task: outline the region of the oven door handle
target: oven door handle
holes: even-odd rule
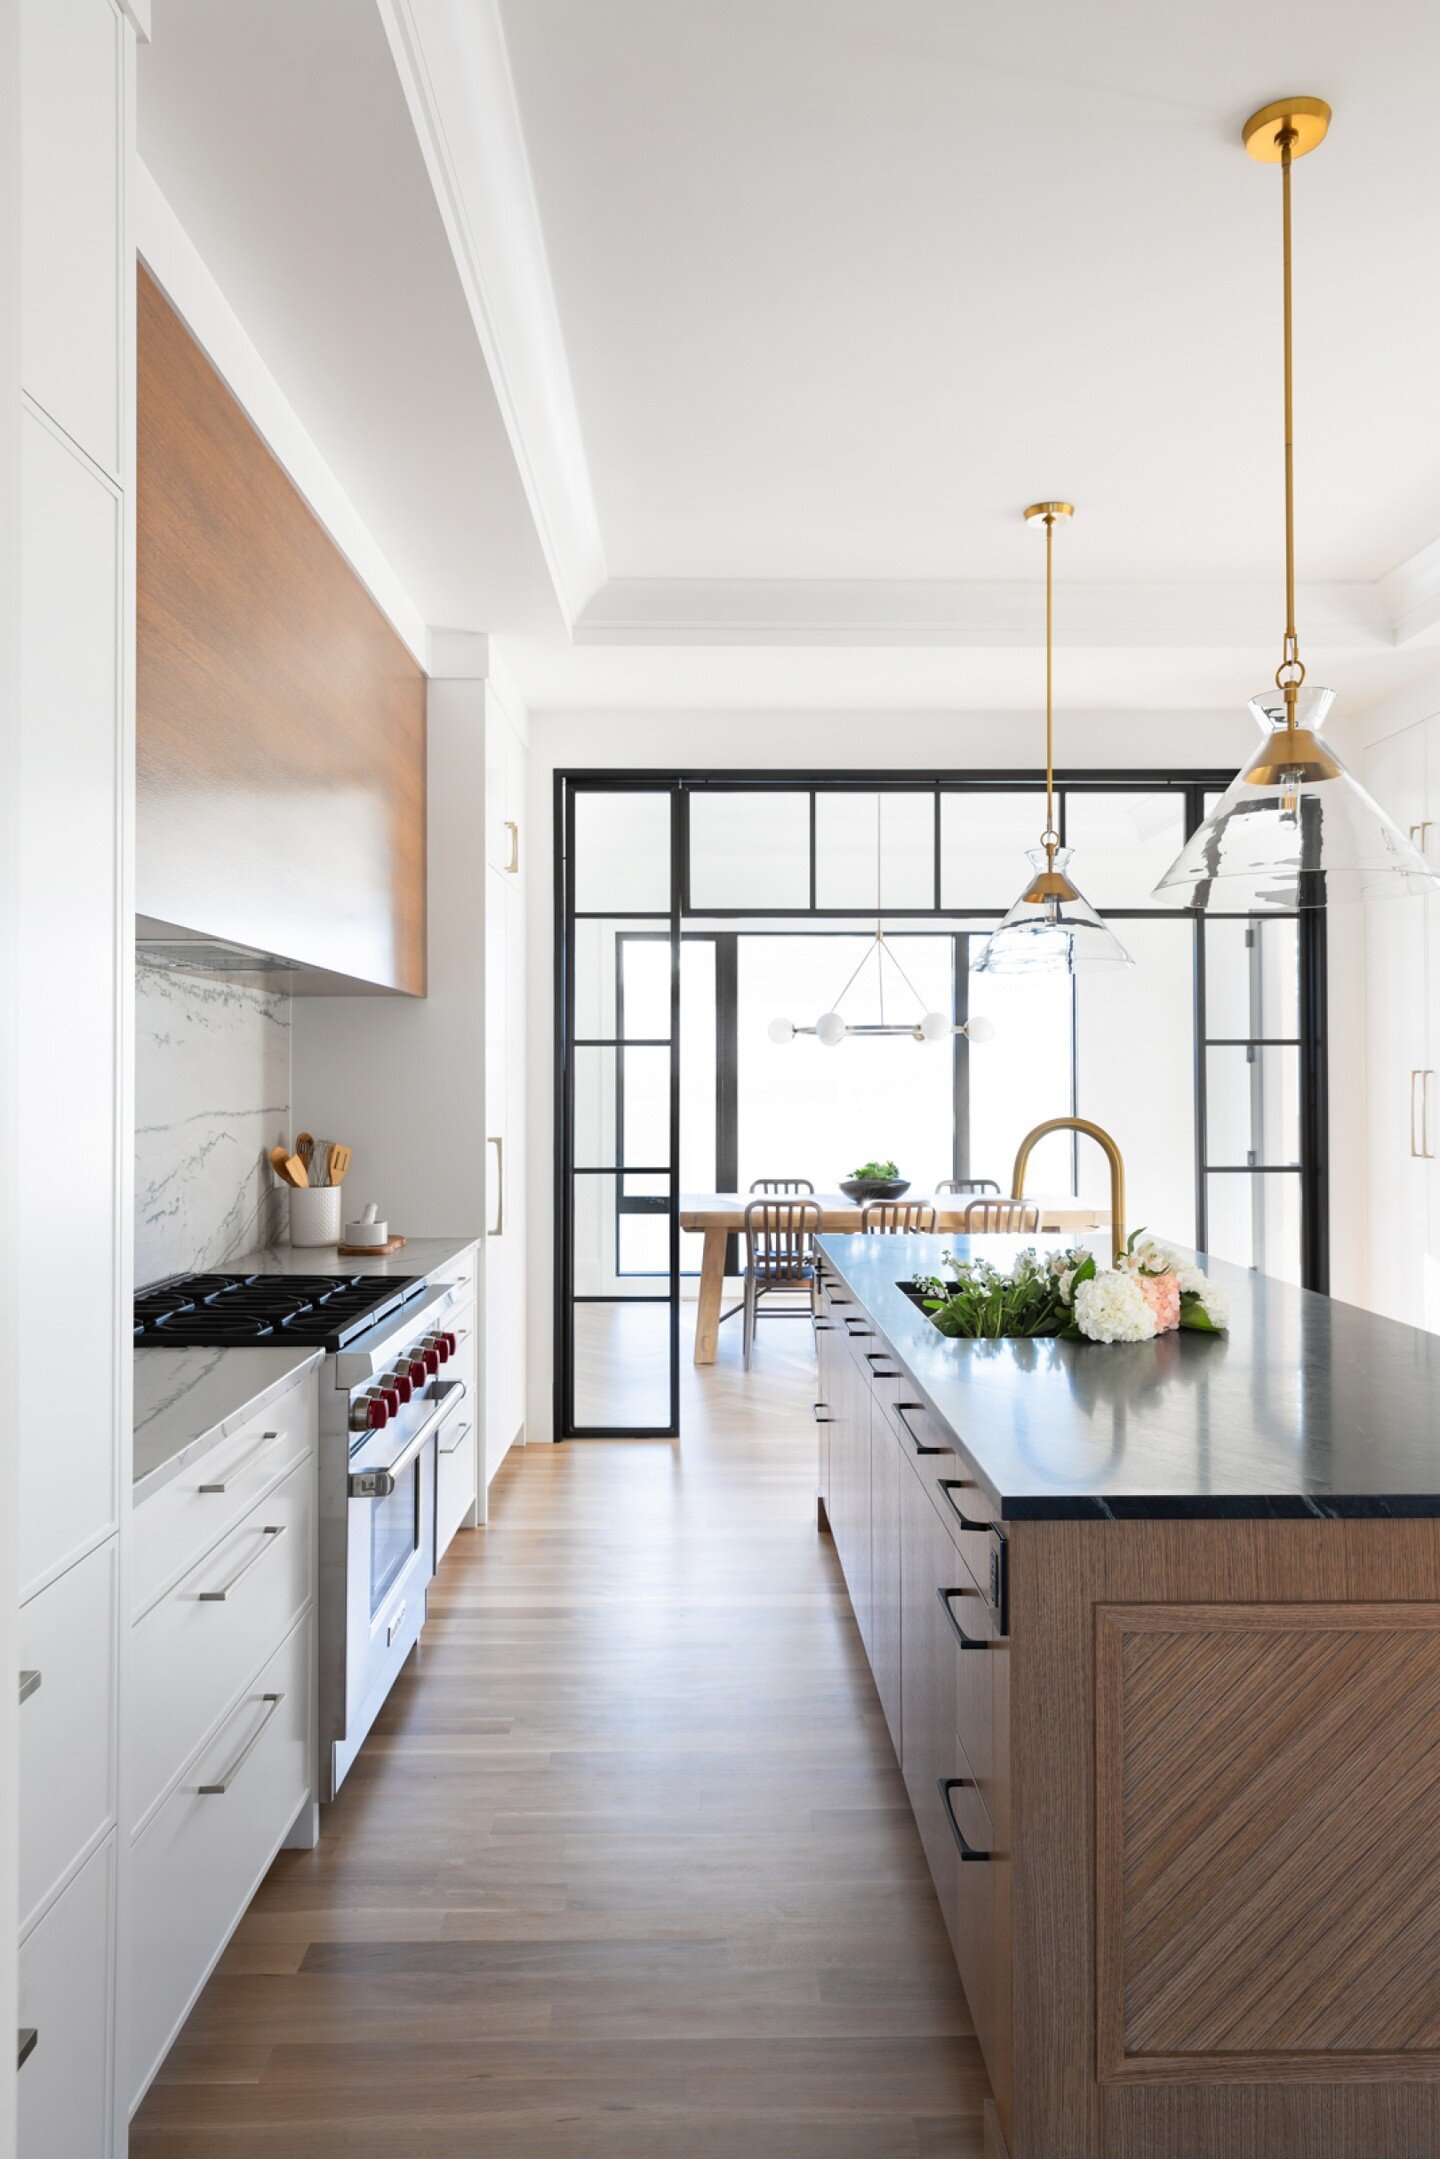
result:
[[[412,1436],[396,1459],[381,1469],[353,1472],[348,1477],[348,1492],[351,1499],[371,1499],[388,1497],[394,1492],[398,1479],[418,1456],[432,1435],[465,1396],[465,1382],[457,1379],[433,1382],[432,1393],[437,1397],[434,1410]]]

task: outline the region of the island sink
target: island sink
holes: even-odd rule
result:
[[[817,1338],[820,1520],[832,1536],[912,1803],[995,2093],[989,2150],[1012,2159],[1231,2159],[1412,2159],[1440,2141],[1440,1339],[1270,1279],[1206,1260],[1232,1311],[1223,1337],[1177,1332],[1137,1344],[943,1337],[904,1287],[966,1239],[823,1236]],[[989,1237],[983,1248],[1003,1264],[1025,1240]]]

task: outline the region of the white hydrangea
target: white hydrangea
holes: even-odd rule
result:
[[[1132,1270],[1157,1275],[1180,1271],[1180,1263],[1177,1253],[1151,1236],[1138,1237],[1124,1263]]]
[[[1075,1324],[1086,1337],[1097,1342],[1135,1342],[1152,1339],[1156,1333],[1155,1314],[1134,1277],[1121,1271],[1103,1271],[1079,1285],[1074,1298]]]

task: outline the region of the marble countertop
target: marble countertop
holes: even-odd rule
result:
[[[477,1235],[442,1238],[411,1238],[401,1250],[387,1256],[342,1256],[335,1246],[297,1247],[282,1245],[257,1250],[224,1263],[223,1272],[241,1274],[293,1274],[316,1275],[339,1274],[402,1278],[432,1275],[479,1241]]]
[[[824,1236],[819,1247],[866,1310],[931,1411],[956,1435],[958,1452],[1006,1519],[1261,1518],[1440,1516],[1440,1337],[1216,1260],[1201,1261],[1229,1297],[1232,1324],[1222,1337],[1182,1331],[1135,1345],[946,1339],[897,1285],[917,1273],[940,1273],[942,1252],[965,1250],[964,1237]],[[983,1253],[1001,1264],[1033,1238],[988,1238]]]
[[[134,1500],[140,1504],[185,1466],[319,1366],[324,1352],[311,1347],[256,1347],[137,1347],[134,1356]],[[401,1251],[384,1257],[343,1258],[334,1247],[272,1247],[225,1262],[224,1272],[254,1274],[316,1274],[345,1273],[386,1278],[411,1278],[435,1274],[479,1241],[476,1237],[412,1238]]]
[[[136,1505],[149,1498],[189,1463],[318,1368],[324,1352],[311,1348],[141,1348],[134,1353],[134,1415],[133,1492]]]

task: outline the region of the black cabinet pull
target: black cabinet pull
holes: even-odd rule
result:
[[[829,1404],[822,1402],[814,1402],[812,1406],[812,1414],[816,1423],[827,1424],[835,1420],[830,1415],[822,1415],[821,1412],[829,1408]]]
[[[921,1409],[922,1405],[902,1402],[892,1405],[905,1434],[909,1439],[917,1456],[953,1453],[953,1449],[947,1445],[933,1445],[921,1440],[910,1425],[906,1412]]]
[[[827,1291],[828,1301],[835,1306],[848,1306],[853,1300],[843,1297],[836,1296],[831,1292]]]
[[[850,1320],[845,1320],[844,1325],[850,1340],[872,1338],[874,1329],[861,1326]]]
[[[970,1488],[963,1480],[940,1480],[939,1487],[945,1497],[947,1503],[963,1530],[981,1533],[987,1532],[991,1526],[987,1521],[969,1519],[951,1496],[952,1491]]]
[[[956,1819],[950,1799],[951,1790],[962,1787],[973,1787],[974,1779],[957,1777],[941,1777],[937,1782],[947,1820],[957,1845],[960,1857],[964,1861],[989,1861],[993,1855],[988,1851],[979,1850],[968,1843]]]
[[[984,1650],[993,1646],[988,1639],[968,1636],[958,1622],[951,1604],[953,1598],[968,1595],[980,1595],[979,1590],[947,1588],[937,1589],[937,1596],[961,1648],[965,1650]]]
[[[812,1325],[815,1331],[834,1331],[834,1322],[824,1319],[816,1318],[812,1320]]]

